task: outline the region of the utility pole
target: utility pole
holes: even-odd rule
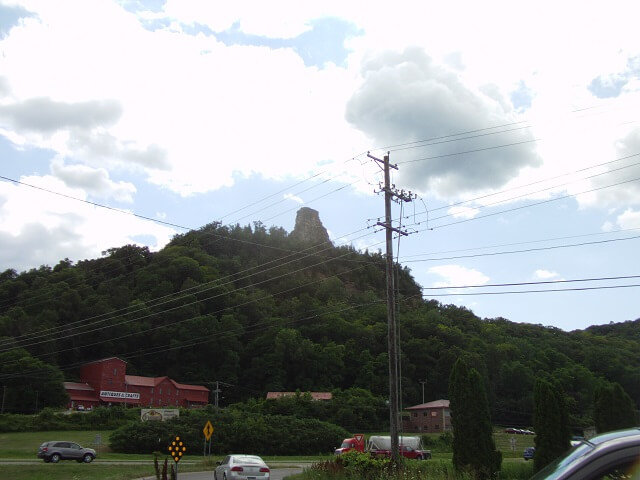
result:
[[[368,157],[383,165],[384,176],[385,210],[385,223],[376,223],[386,229],[386,272],[387,294],[388,336],[389,389],[391,454],[395,462],[399,461],[399,439],[398,435],[399,413],[398,388],[398,359],[396,335],[395,294],[393,268],[393,250],[392,246],[393,232],[403,235],[408,234],[392,226],[391,203],[392,198],[396,197],[401,201],[411,201],[413,197],[411,193],[399,192],[392,188],[390,180],[390,168],[398,169],[396,165],[390,165],[388,153],[382,161],[368,153]]]
[[[420,382],[422,385],[422,404],[426,403],[425,402],[425,388],[426,380],[421,380]]]
[[[216,387],[214,391],[214,403],[216,411],[218,411],[219,407],[219,394],[221,391],[221,389],[219,387],[219,381],[216,381]]]

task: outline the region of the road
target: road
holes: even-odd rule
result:
[[[293,467],[289,468],[281,468],[271,469],[270,480],[281,480],[290,475],[293,475],[302,472],[302,467]],[[200,472],[180,473],[178,470],[178,480],[213,480],[213,471]],[[156,480],[156,475],[145,477],[137,480]]]

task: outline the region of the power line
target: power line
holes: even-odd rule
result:
[[[630,240],[635,240],[640,238],[640,236],[632,236],[634,237],[629,237],[613,239],[609,239],[598,241],[588,242],[542,247],[508,251],[483,253],[435,258],[424,259],[404,260],[404,263],[411,263],[422,262],[439,261],[456,259],[471,258],[502,255],[534,252],[541,251],[564,248],[569,248],[592,245],[598,245],[615,242]]]
[[[431,295],[423,295],[426,297],[432,298],[439,297],[462,296],[472,296],[495,295],[522,294],[542,293],[559,292],[580,291],[601,290],[625,288],[640,287],[640,284],[629,284],[627,285],[597,286],[598,287],[583,287],[569,288],[549,289],[527,290],[504,291],[492,292],[460,293],[437,294]]]
[[[519,286],[541,285],[556,284],[591,282],[598,282],[616,280],[627,280],[640,278],[640,275],[628,275],[624,276],[599,277],[576,279],[564,280],[551,280],[531,282],[503,283],[453,286],[429,287],[422,287],[422,290],[450,290],[474,288],[508,287]],[[628,285],[616,285],[622,288]],[[605,288],[612,288],[608,286]],[[541,290],[535,290],[536,292]]]

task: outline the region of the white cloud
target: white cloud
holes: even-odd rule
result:
[[[400,52],[388,52],[369,58],[362,68],[363,83],[347,103],[347,118],[352,124],[366,133],[378,144],[398,144],[402,147],[393,152],[391,162],[400,164],[402,168],[397,175],[401,183],[418,192],[429,192],[444,198],[459,198],[468,193],[502,187],[523,169],[540,165],[541,161],[534,149],[531,132],[522,129],[511,131],[504,142],[520,144],[510,149],[492,149],[493,143],[476,135],[472,142],[457,141],[453,145],[445,140],[428,142],[426,146],[417,149],[414,142],[430,138],[439,139],[456,132],[473,131],[484,127],[513,123],[516,118],[510,103],[505,100],[497,87],[481,89],[467,84],[459,73],[435,62],[422,48],[412,47]],[[457,154],[468,150],[476,150],[475,155]]]
[[[5,122],[13,125],[16,130],[20,131],[49,133],[59,130],[74,128],[91,129],[98,126],[105,126],[115,123],[122,112],[121,106],[116,101],[91,101],[71,103],[54,101],[45,97],[34,97],[15,103],[6,103],[0,106],[0,118]]]
[[[155,245],[151,245],[152,249],[164,246],[176,232],[168,227],[143,220],[133,216],[104,209],[23,185],[0,183],[0,215],[0,264],[5,268],[14,268],[20,271],[38,265],[51,264],[52,259],[68,258],[74,261],[98,257],[100,253],[116,245],[135,244],[134,237],[141,235],[153,238]],[[22,177],[21,182],[72,197],[86,199],[83,190],[66,186],[61,180],[51,176],[39,177]]]
[[[617,217],[616,222],[620,229],[640,229],[640,210],[636,210],[629,208]]]
[[[301,198],[293,194],[289,193],[288,193],[283,196],[284,199],[291,200],[299,204],[303,204],[304,202]]]
[[[456,218],[461,218],[468,219],[473,218],[479,214],[479,210],[476,208],[466,207],[460,206],[456,206],[448,209],[448,214]]]
[[[430,274],[437,275],[443,279],[433,284],[434,287],[451,287],[460,286],[481,285],[485,284],[489,281],[489,277],[477,270],[465,267],[461,265],[442,265],[429,268],[427,272]]]
[[[2,69],[7,72],[7,83],[11,91],[11,106],[4,105],[4,117],[10,116],[15,128],[22,126],[24,136],[28,135],[27,127],[47,132],[65,129],[65,134],[48,140],[32,135],[26,140],[34,145],[52,148],[61,155],[97,168],[143,169],[151,182],[186,196],[232,185],[234,176],[261,173],[268,178],[308,174],[321,162],[346,160],[353,152],[365,149],[364,136],[346,124],[343,106],[357,80],[345,69],[333,67],[320,70],[306,66],[293,50],[250,46],[225,46],[211,37],[186,35],[177,30],[148,31],[129,13],[110,2],[70,2],[66,8],[53,8],[45,2],[27,2],[27,6],[36,10],[39,16],[13,28],[3,43]],[[95,116],[80,129],[76,118],[89,107],[111,106],[114,98],[118,98],[117,109],[110,109],[110,117]],[[49,105],[48,121],[18,113],[37,101]],[[319,131],[332,142],[318,142]],[[221,12],[217,7],[212,12],[212,19]],[[180,8],[175,4],[170,4],[168,10]],[[229,21],[234,21],[236,13],[230,13]],[[282,16],[267,15],[273,20]],[[199,21],[206,22],[206,13]]]
[[[549,280],[554,279],[558,280],[559,275],[557,272],[545,270],[543,269],[539,269],[535,271],[534,276],[535,279],[544,280]]]
[[[94,169],[84,165],[65,165],[57,160],[52,163],[52,172],[54,176],[60,179],[68,186],[72,188],[78,188],[98,197],[106,199],[110,198],[122,202],[132,203],[136,188],[132,183],[123,181],[115,182],[110,179],[109,172],[104,168]]]

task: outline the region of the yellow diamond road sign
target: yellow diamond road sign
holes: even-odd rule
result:
[[[214,431],[214,428],[209,420],[207,422],[203,430],[204,435],[207,441],[209,440]]]

